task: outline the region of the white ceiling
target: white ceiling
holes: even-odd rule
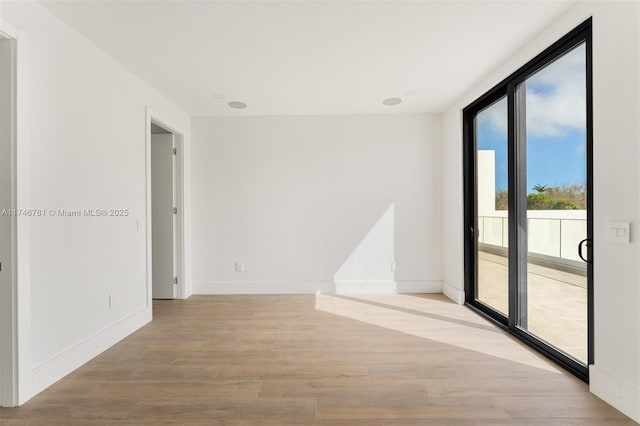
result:
[[[328,1],[321,2],[167,1],[43,1],[43,5],[192,115],[275,115],[440,112],[570,6],[574,1],[500,1],[350,2]],[[226,104],[233,100],[245,101],[249,107],[243,110],[230,109]],[[382,100],[390,97],[400,97],[404,101],[398,106],[383,106]],[[414,96],[406,96],[407,91],[416,91]]]

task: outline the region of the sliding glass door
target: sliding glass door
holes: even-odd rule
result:
[[[587,237],[587,201],[586,56],[586,43],[583,42],[518,84],[516,88],[517,105],[522,105],[518,115],[523,128],[517,136],[525,166],[522,196],[526,193],[526,201],[527,271],[524,292],[527,296],[519,326],[584,364],[588,361],[587,350],[587,264],[580,259],[578,244]]]
[[[506,317],[509,312],[509,304],[508,291],[509,287],[508,224],[509,215],[508,208],[508,168],[507,153],[508,149],[507,108],[507,98],[505,95],[476,114],[474,122],[476,145],[476,204],[477,254],[478,266],[476,280],[476,296],[478,301]]]
[[[465,170],[465,268],[467,304],[500,323],[514,334],[585,379],[592,359],[591,338],[593,261],[591,252],[592,218],[591,67],[591,24],[588,20],[464,110]]]

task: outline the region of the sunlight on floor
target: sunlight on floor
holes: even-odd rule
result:
[[[537,368],[562,375],[561,370],[507,334],[496,328],[470,311],[447,301],[441,296],[385,295],[364,295],[350,296],[317,294],[315,300],[315,309],[380,327],[439,342]]]

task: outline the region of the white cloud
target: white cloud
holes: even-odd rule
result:
[[[477,116],[478,125],[484,124],[488,124],[491,130],[499,134],[503,134],[506,139],[507,131],[507,106],[508,108],[507,98],[505,97],[496,102],[490,106],[481,111]]]
[[[527,132],[529,136],[547,137],[562,136],[572,130],[584,130],[586,125],[586,53],[584,43],[550,64],[529,78],[526,82],[526,106]],[[504,98],[477,114],[478,125],[487,123],[494,132],[506,135],[507,129],[507,100]]]
[[[581,45],[538,72],[527,80],[526,102],[527,134],[534,136],[562,136],[572,130],[584,130],[586,125],[586,78],[585,71],[586,67],[585,46]]]

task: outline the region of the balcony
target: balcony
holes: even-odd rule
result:
[[[586,235],[586,214],[585,210],[561,211],[528,211],[528,264],[527,268],[528,330],[580,361],[587,362],[587,288],[586,265],[577,255],[577,245]],[[508,310],[508,260],[507,256],[508,240],[508,220],[506,212],[498,211],[490,216],[478,216],[478,299],[505,314]]]

